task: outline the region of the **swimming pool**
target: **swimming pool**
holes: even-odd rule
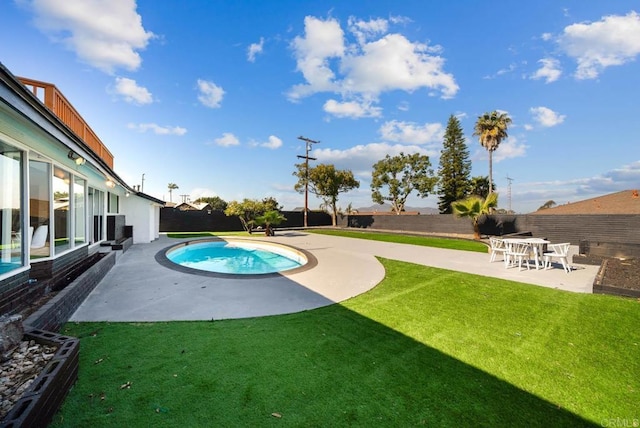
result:
[[[268,274],[287,271],[299,268],[307,264],[308,260],[304,253],[293,248],[278,244],[243,240],[218,240],[214,241],[191,241],[168,250],[165,254],[168,260],[181,266],[202,271],[225,274],[248,275]]]

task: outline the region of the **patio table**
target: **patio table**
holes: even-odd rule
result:
[[[543,265],[542,255],[544,251],[544,245],[550,243],[550,241],[540,238],[504,238],[503,240],[509,249],[510,244],[523,243],[529,245],[534,255],[534,259],[536,270],[539,270]],[[506,254],[505,263],[508,267],[508,251]]]

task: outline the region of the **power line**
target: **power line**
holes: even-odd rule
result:
[[[304,211],[304,228],[308,227],[308,190],[309,168],[309,160],[315,160],[317,159],[309,156],[309,152],[312,144],[318,144],[319,141],[312,140],[302,136],[299,136],[298,139],[304,141],[306,145],[306,151],[304,156],[300,155],[297,155],[298,158],[305,159],[305,188]]]

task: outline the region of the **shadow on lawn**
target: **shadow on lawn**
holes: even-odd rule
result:
[[[77,426],[100,426],[107,412],[110,426],[152,423],[156,426],[272,426],[473,426],[591,426],[595,425],[547,401],[339,305],[334,305],[309,312],[247,320],[158,323],[151,324],[93,323],[69,324],[65,333],[80,337],[82,348],[79,381],[65,402],[62,413],[56,416],[54,426],[62,426],[61,420],[73,420]],[[107,390],[106,400],[94,400],[87,408],[87,396]],[[127,345],[112,349],[122,335],[128,335]],[[126,390],[118,389],[123,380],[129,380],[134,387]],[[136,361],[126,369],[119,368],[122,361]],[[94,362],[105,353],[110,357],[99,365]],[[163,413],[154,412],[154,403],[162,403]],[[177,373],[181,387],[176,391],[176,380],[170,373]]]

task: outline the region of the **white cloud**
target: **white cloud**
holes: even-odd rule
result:
[[[441,143],[444,135],[444,129],[442,124],[438,123],[427,123],[420,125],[410,122],[406,122],[393,120],[385,123],[380,127],[379,132],[383,140],[388,141],[406,144],[416,144],[420,145],[432,143]]]
[[[221,104],[225,91],[214,83],[206,80],[198,79],[197,81],[197,85],[199,92],[198,99],[204,106],[212,108],[219,108]]]
[[[566,117],[566,115],[561,115],[546,107],[539,106],[541,107],[534,107],[530,109],[530,113],[531,113],[535,122],[544,127],[552,127],[558,125],[562,123]]]
[[[526,144],[519,142],[518,138],[514,136],[509,136],[506,140],[502,141],[498,148],[493,153],[492,157],[494,163],[497,163],[507,159],[515,158],[524,156],[528,147]],[[483,161],[488,159],[488,151],[480,146],[475,152],[473,156],[474,160]]]
[[[380,160],[385,158],[386,155],[395,156],[402,152],[406,154],[418,153],[432,157],[435,153],[427,151],[423,146],[411,145],[380,143],[372,143],[364,145],[359,145],[343,150],[326,148],[314,149],[312,152],[312,156],[317,158],[317,163],[330,163],[335,165],[339,169],[349,169],[359,176],[370,176],[374,164]]]
[[[151,131],[158,135],[176,135],[181,136],[187,133],[187,129],[178,126],[174,127],[161,126],[154,123],[146,123],[136,124],[130,123],[127,128],[137,130],[141,132]]]
[[[456,94],[459,88],[452,75],[443,71],[444,59],[437,54],[442,48],[417,42],[412,42],[402,35],[395,33],[388,33],[388,22],[383,19],[373,19],[365,22],[350,17],[348,25],[353,42],[349,43],[339,22],[331,17],[325,21],[308,15],[305,19],[305,32],[303,36],[297,36],[291,45],[297,62],[297,70],[302,73],[305,83],[294,85],[287,94],[291,101],[297,101],[304,97],[317,93],[328,92],[342,95],[341,101],[332,100],[325,108],[341,117],[363,117],[372,115],[345,114],[345,110],[352,110],[357,104],[347,104],[357,100],[361,106],[363,100],[377,104],[379,95],[384,92],[399,90],[410,92],[423,88],[429,89],[431,95],[439,95],[443,98],[451,98]]]
[[[541,63],[541,67],[533,74],[532,73],[531,78],[536,80],[541,79],[545,79],[545,83],[550,83],[556,81],[561,76],[562,72],[559,61],[553,58],[543,58],[538,61],[538,63]]]
[[[115,80],[115,92],[123,97],[126,102],[141,105],[153,103],[153,96],[145,87],[138,86],[135,80],[127,78],[117,77]]]
[[[281,147],[283,143],[281,139],[275,136],[271,135],[270,137],[269,135],[268,141],[260,144],[261,147],[263,147],[271,149],[276,149]]]
[[[371,102],[361,101],[363,102],[353,101],[340,102],[332,99],[328,99],[323,106],[324,111],[338,117],[362,118],[363,117],[380,117],[382,108],[378,107],[372,106]]]
[[[117,68],[124,68],[133,72],[140,67],[142,61],[139,51],[144,49],[155,34],[144,29],[141,17],[136,11],[136,0],[105,1],[101,0],[31,0],[23,2],[33,11],[35,26],[49,36],[54,43],[61,43],[68,49],[74,52],[81,61],[110,74]]]
[[[506,74],[512,73],[517,69],[517,65],[513,63],[508,66],[508,67],[500,69],[494,74],[493,75],[489,75],[482,77],[485,79],[493,79],[499,76]]]
[[[214,197],[219,195],[214,191],[210,189],[206,188],[193,188],[189,193],[189,197],[191,201],[194,201],[200,198],[205,197]]]
[[[373,19],[366,21],[359,20],[354,17],[349,17],[348,24],[349,31],[354,34],[360,44],[362,44],[380,34],[385,34],[388,30],[388,21],[384,19]]]
[[[513,136],[509,136],[506,140],[502,142],[498,148],[493,154],[493,161],[497,163],[503,160],[519,157],[523,157],[526,153],[528,146],[523,143],[520,143],[517,138]],[[483,151],[487,152],[486,150]]]
[[[541,36],[542,40],[547,41],[552,40],[553,36],[552,34],[547,32],[548,33],[543,33]]]
[[[239,140],[234,134],[230,133],[223,133],[222,137],[216,138],[214,141],[215,144],[224,147],[228,147],[240,145],[240,141]]]
[[[596,79],[604,69],[611,66],[621,65],[634,60],[640,53],[640,14],[633,11],[624,16],[616,15],[605,16],[599,21],[591,23],[578,23],[566,26],[563,33],[557,40],[562,51],[576,60],[578,65],[575,74],[576,79]]]
[[[247,53],[247,57],[248,61],[253,62],[255,62],[256,55],[263,53],[264,39],[265,38],[261,37],[259,42],[257,43],[252,43],[249,47]]]
[[[297,62],[297,70],[302,73],[307,83],[294,86],[289,94],[289,99],[296,100],[316,92],[333,91],[338,87],[332,82],[335,76],[329,65],[329,59],[343,56],[345,48],[344,43],[344,33],[337,20],[331,19],[324,21],[307,15],[305,19],[305,37],[296,36],[292,44]]]

